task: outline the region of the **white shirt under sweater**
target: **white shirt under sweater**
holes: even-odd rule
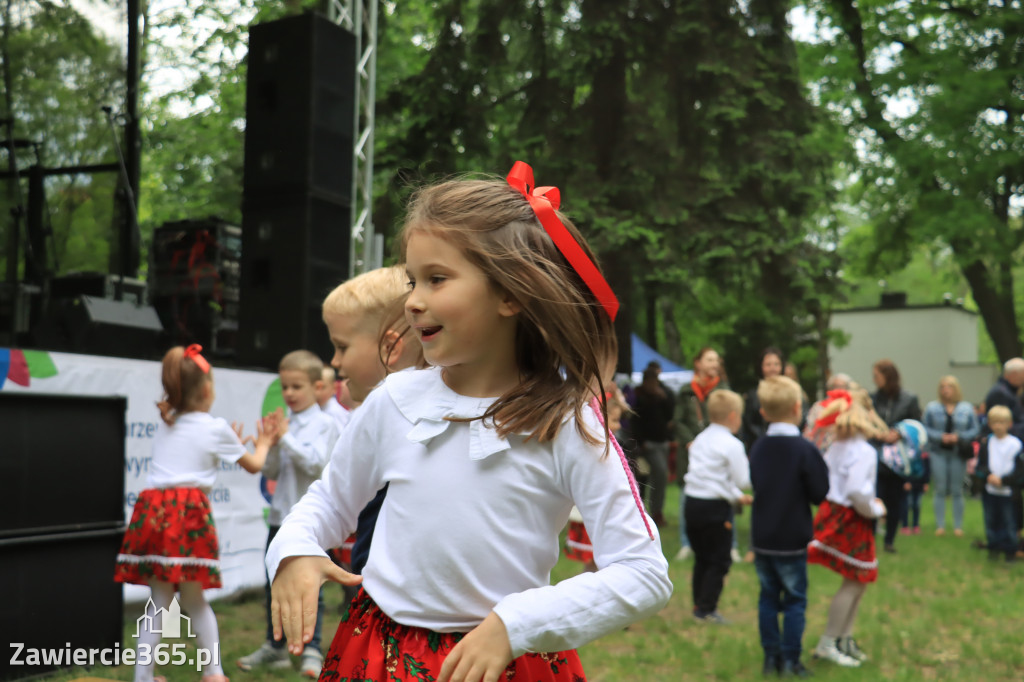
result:
[[[355,529],[359,511],[385,483],[391,483],[378,519],[362,585],[383,612],[398,623],[443,632],[466,632],[477,626],[492,610],[502,619],[509,635],[513,656],[574,648],[657,612],[668,602],[672,587],[655,526],[649,521],[656,540],[649,538],[617,454],[582,440],[572,417],[564,421],[555,441],[541,444],[517,434],[504,439],[480,420],[453,423],[444,417],[477,417],[494,401],[458,395],[445,385],[438,369],[394,373],[368,397],[340,437],[326,473],[293,508],[267,552],[266,563],[271,577],[284,557],[305,555],[326,556],[323,548],[337,546]],[[560,556],[559,533],[566,523],[575,500],[592,539],[598,569],[550,586],[550,572]],[[594,434],[603,433],[594,412],[584,409],[586,427]]]
[[[855,509],[858,513],[867,518],[879,518],[884,512],[884,507],[876,499],[875,487],[878,455],[877,450],[864,439],[863,435],[844,440],[835,440],[825,453],[824,457],[829,473],[829,491],[826,497],[828,501]],[[888,510],[889,513],[895,514],[898,510]]]
[[[689,450],[689,467],[684,479],[686,496],[708,500],[720,499],[736,503],[743,495],[743,489],[751,487],[749,465],[743,444],[724,425],[712,423],[694,439]]]
[[[307,490],[312,482],[320,477],[338,438],[339,429],[334,419],[320,409],[319,405],[315,403],[308,408],[298,413],[289,412],[288,432],[269,451],[262,472],[265,477],[277,481],[272,498],[268,517],[268,525],[280,525],[291,508]]]
[[[1002,478],[1013,471],[1015,458],[1024,446],[1016,436],[1008,435],[1002,438],[990,437],[988,441],[988,457],[989,471],[997,476]],[[986,491],[992,495],[1009,496],[1012,491],[1010,486],[995,486],[986,482]]]
[[[341,405],[333,395],[321,408],[324,413],[329,415],[335,420],[339,433],[347,425],[351,418],[351,412]]]
[[[247,452],[237,436],[224,418],[214,417],[206,412],[188,412],[177,417],[174,425],[170,426],[161,421],[154,436],[148,483],[149,487],[160,489],[176,487],[197,487],[208,493],[216,480],[220,460],[233,464]]]

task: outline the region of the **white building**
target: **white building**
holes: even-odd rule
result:
[[[936,399],[939,379],[946,374],[956,376],[962,386],[964,399],[976,404],[981,402],[1000,374],[1000,366],[993,364],[981,364],[978,360],[979,315],[955,305],[905,305],[905,299],[895,297],[886,301],[886,307],[839,310],[832,313],[831,328],[843,332],[849,342],[840,348],[830,344],[829,357],[832,371],[845,373],[872,392],[876,390],[872,378],[872,364],[881,359],[890,359],[899,370],[903,388],[918,395],[922,409],[927,402]]]

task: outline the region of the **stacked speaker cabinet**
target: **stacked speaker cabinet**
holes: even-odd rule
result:
[[[354,35],[318,14],[304,14],[250,27],[247,89],[240,315],[237,359],[244,364],[275,369],[284,353],[304,347],[327,359],[331,347],[319,312],[323,296],[348,277],[351,216],[356,48]]]

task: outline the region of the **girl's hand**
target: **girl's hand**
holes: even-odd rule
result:
[[[276,443],[275,436],[276,430],[272,421],[265,418],[262,420],[258,420],[256,424],[256,438],[250,437],[256,447],[263,446],[269,447]]]
[[[253,436],[243,436],[243,425],[238,422],[232,422],[231,426],[233,430],[236,434],[243,446],[250,442],[255,443]]]
[[[300,655],[305,646],[312,638],[317,616],[317,604],[320,587],[329,580],[345,585],[356,585],[362,583],[362,577],[343,570],[326,557],[312,556],[286,557],[280,564],[272,586],[271,614],[274,640],[281,640],[283,635],[287,640],[288,650],[295,655]]]
[[[885,517],[887,515],[887,511],[886,507],[884,503],[881,499],[876,497],[874,502],[882,509],[882,513],[879,516],[879,518]]]
[[[505,625],[495,613],[491,612],[480,624],[466,635],[452,650],[443,663],[437,682],[497,682],[513,659],[510,643]]]

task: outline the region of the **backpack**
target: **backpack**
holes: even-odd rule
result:
[[[894,428],[901,434],[901,439],[895,443],[882,445],[879,454],[879,462],[885,466],[900,477],[909,480],[920,479],[924,476],[925,468],[923,457],[923,450],[927,440],[927,432],[924,426],[919,421],[907,419],[899,421]]]

